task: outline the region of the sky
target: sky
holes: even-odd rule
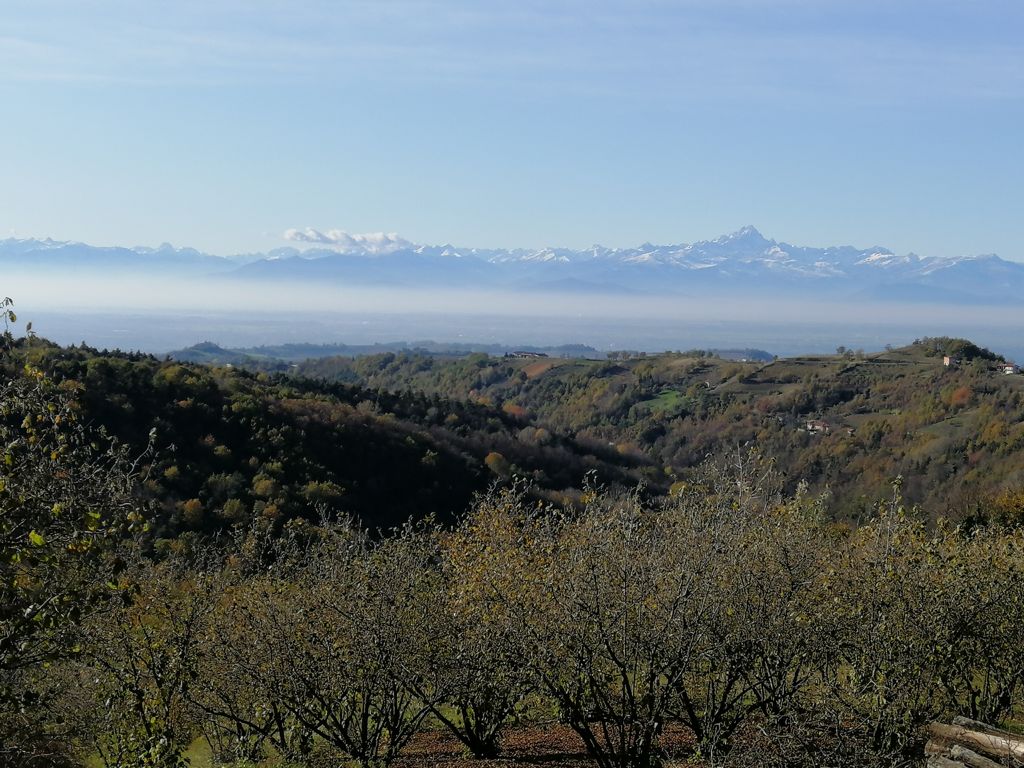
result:
[[[397,233],[414,242],[482,247],[620,246],[705,240],[752,223],[768,236],[800,245],[878,245],[934,257],[986,252],[1024,261],[1024,4],[1017,0],[433,0],[4,0],[0,5],[0,237],[47,237],[119,245],[177,243],[224,255],[279,247],[290,228]]]

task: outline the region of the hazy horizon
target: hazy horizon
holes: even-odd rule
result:
[[[211,253],[264,251],[282,244],[285,231],[398,232],[414,241],[488,247],[627,247],[644,241],[693,243],[753,221],[799,243],[881,243],[895,250],[946,257],[993,252],[1014,261],[1024,258],[1024,219],[1016,215],[1024,164],[1018,136],[1024,110],[1024,6],[1011,0],[883,2],[879,0],[686,0],[680,3],[560,0],[485,7],[471,0],[307,0],[292,4],[186,0],[172,4],[19,2],[0,7],[0,93],[9,119],[0,122],[0,155],[8,182],[0,186],[0,233],[100,243],[183,243]]]
[[[635,349],[650,352],[699,348],[760,348],[780,356],[832,352],[838,345],[878,352],[887,344],[899,346],[922,336],[961,336],[1018,360],[1024,360],[1024,337],[1020,332],[1019,307],[957,307],[953,313],[947,305],[886,302],[824,302],[742,298],[732,302],[683,296],[538,294],[478,290],[424,291],[332,287],[306,283],[274,284],[249,282],[227,294],[215,284],[185,280],[107,281],[41,279],[36,283],[20,281],[13,285],[20,324],[31,320],[35,332],[54,341],[161,354],[207,340],[232,348],[281,343],[335,343],[362,344],[422,341],[554,345],[580,343],[600,350]]]
[[[468,0],[304,0],[294,3],[182,0],[172,4],[17,0],[0,7],[0,93],[8,119],[0,121],[0,237],[39,237],[109,246],[171,243],[221,256],[264,253],[285,245],[382,254],[417,243],[488,249],[617,247],[705,242],[752,223],[780,242],[816,247],[850,245],[943,259],[996,254],[1005,260],[916,271],[805,261],[764,263],[749,271],[745,253],[701,284],[701,263],[673,273],[631,269],[499,277],[464,272],[450,279],[438,260],[416,264],[411,274],[356,274],[349,269],[300,270],[310,281],[293,282],[285,269],[248,270],[264,281],[183,279],[203,265],[141,279],[142,268],[122,257],[85,269],[72,253],[31,276],[39,261],[9,256],[1,289],[44,336],[50,319],[57,338],[78,341],[76,326],[100,347],[114,339],[160,351],[200,341],[289,337],[309,329],[309,341],[365,330],[358,317],[389,318],[376,328],[398,340],[433,334],[472,338],[475,326],[524,344],[543,335],[602,347],[761,346],[774,352],[899,343],[917,335],[974,335],[1024,358],[1022,313],[1005,307],[1024,298],[1024,219],[1019,214],[1024,162],[1018,127],[1024,123],[1024,4],[1010,0],[906,0],[679,0],[530,0],[501,7]],[[817,285],[855,273],[871,279],[818,292]],[[208,322],[184,329],[183,314]],[[410,284],[421,289],[375,287],[377,283]],[[132,315],[152,320],[120,327]]]

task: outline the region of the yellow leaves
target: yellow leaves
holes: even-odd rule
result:
[[[65,548],[69,553],[76,554],[80,554],[89,550],[91,546],[89,539],[83,538],[78,538],[68,543]]]
[[[30,365],[26,364],[23,369],[26,376],[34,379],[38,381],[41,381],[45,379],[45,374],[41,370]]]
[[[90,532],[96,532],[99,528],[102,517],[100,513],[95,511],[88,511],[85,516],[85,527]]]
[[[205,512],[204,506],[198,498],[193,498],[180,503],[182,514],[187,524],[194,527],[201,525]]]

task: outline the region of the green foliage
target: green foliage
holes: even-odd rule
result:
[[[102,609],[84,621],[79,632],[82,652],[59,668],[70,689],[76,680],[75,694],[65,701],[64,718],[73,724],[80,740],[88,744],[106,768],[145,766],[149,768],[186,768],[186,748],[192,740],[192,724],[188,703],[198,670],[201,634],[222,583],[218,568],[208,569],[201,556],[167,559],[157,564],[142,557],[136,546],[124,546],[121,553],[127,564],[114,585],[115,593]]]
[[[61,385],[78,390],[82,418],[104,426],[123,443],[141,452],[155,429],[154,457],[139,464],[146,477],[141,490],[155,505],[150,521],[154,538],[172,540],[189,531],[204,537],[259,518],[276,527],[295,517],[315,518],[319,513],[354,516],[373,529],[394,527],[413,515],[451,520],[493,477],[484,460],[491,453],[504,455],[510,468],[529,474],[538,487],[553,491],[580,486],[585,473],[597,469],[606,480],[635,484],[639,479],[635,460],[547,431],[544,440],[521,439],[521,418],[494,407],[406,393],[393,394],[356,387],[159,360],[145,355],[100,352],[83,348],[61,348],[39,341],[30,348],[19,346],[12,351],[8,369],[27,359]]]
[[[996,362],[1003,362],[1004,358],[985,348],[980,347],[965,339],[946,337],[925,337],[914,341],[914,346],[919,347],[929,356],[948,356],[958,358],[962,361],[982,360]]]
[[[133,492],[138,470],[126,449],[83,427],[75,388],[56,384],[36,369],[28,368],[3,383],[0,393],[0,569],[0,756],[12,764],[30,764],[37,749],[46,752],[47,729],[24,731],[24,722],[48,705],[49,682],[39,671],[78,652],[76,633],[82,620],[101,606],[109,594],[108,582],[119,566],[110,556],[110,542],[143,526],[142,507]]]
[[[648,768],[664,763],[667,730],[692,735],[691,759],[763,765],[900,765],[920,756],[920,727],[929,720],[962,714],[995,722],[1019,716],[1024,680],[1024,557],[1019,466],[1021,393],[1018,384],[978,363],[947,371],[931,356],[950,347],[934,340],[873,358],[827,357],[756,366],[704,356],[665,355],[615,361],[498,360],[477,354],[449,362],[399,353],[343,363],[345,371],[374,389],[8,340],[0,418],[0,763],[53,766],[87,753],[110,767],[184,768],[188,744],[201,732],[218,764],[355,762],[367,768],[390,765],[428,721],[444,727],[477,756],[494,757],[510,721],[527,716],[526,700],[562,717],[601,768]],[[645,475],[673,489],[667,496],[595,483],[594,469],[630,485]],[[905,501],[944,493],[950,505],[927,515]],[[778,454],[775,462],[723,445],[753,441]],[[474,498],[473,491],[522,471],[538,482],[499,486]],[[887,471],[913,469],[877,504]],[[441,522],[367,530],[414,516]],[[834,524],[837,509],[861,520],[857,527]],[[968,523],[958,527],[932,519],[945,510]],[[427,392],[388,392],[400,379]],[[447,387],[464,400],[442,398],[432,387]],[[84,424],[110,425],[119,441]],[[147,451],[153,428],[160,452]],[[696,459],[717,449],[717,463]]]
[[[245,686],[234,683],[229,669],[204,668],[203,679],[213,681],[207,690],[197,692],[197,704],[223,731],[212,740],[219,744],[234,742],[233,750],[255,760],[271,745],[289,760],[307,761],[315,754],[347,757],[368,768],[389,765],[418,728],[429,709],[406,682],[414,648],[430,636],[425,616],[430,607],[430,557],[436,550],[429,535],[413,532],[376,542],[350,527],[329,525],[280,543],[273,568],[236,584],[213,618],[214,638],[225,638],[239,632],[245,640],[231,650],[230,669],[244,671]],[[225,661],[219,646],[211,658]],[[226,740],[224,731],[235,736]]]
[[[54,711],[79,741],[87,734],[107,766],[179,766],[192,735],[202,731],[219,763],[282,761],[304,766],[349,760],[367,768],[390,765],[431,716],[478,756],[495,756],[508,722],[526,715],[527,696],[542,702],[577,733],[595,763],[604,768],[643,768],[664,763],[666,730],[683,729],[694,736],[690,755],[717,764],[900,765],[920,754],[920,728],[930,720],[964,714],[997,722],[1018,714],[1024,667],[1024,533],[1003,528],[928,530],[896,493],[869,524],[851,532],[829,524],[822,501],[803,492],[788,497],[773,466],[755,454],[738,453],[709,466],[665,500],[588,485],[576,510],[537,504],[518,486],[483,494],[454,530],[409,525],[378,539],[347,523],[290,521],[277,536],[256,523],[219,551],[191,548],[154,563],[129,546],[114,598],[82,622],[75,639],[82,651],[57,659],[48,674],[62,692]]]
[[[989,499],[1024,488],[1018,457],[1024,442],[1024,377],[1003,375],[997,355],[961,339],[935,338],[869,356],[843,349],[841,355],[777,360],[769,363],[731,361],[696,353],[617,357],[614,362],[549,358],[544,361],[423,357],[410,353],[362,358],[324,358],[300,364],[299,373],[392,391],[411,391],[430,396],[441,393],[470,402],[503,403],[524,418],[523,435],[535,428],[570,434],[596,452],[612,449],[622,457],[667,468],[667,477],[647,473],[656,490],[690,476],[708,455],[718,455],[749,444],[775,459],[792,493],[801,479],[816,493],[830,490],[830,513],[837,519],[857,523],[868,520],[889,479],[899,475],[907,479],[902,492],[907,501],[924,509],[931,519],[984,519]],[[946,369],[940,362],[944,353],[959,357],[963,364]],[[827,424],[827,429],[807,431],[811,421]]]

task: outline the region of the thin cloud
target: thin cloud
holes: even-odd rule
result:
[[[55,79],[164,83],[259,82],[399,82],[564,91],[648,98],[760,99],[819,104],[830,99],[888,103],[955,97],[966,101],[1019,98],[1024,90],[1020,74],[1021,44],[1004,31],[1019,26],[1020,12],[1013,3],[966,11],[957,3],[916,0],[894,10],[877,0],[816,3],[809,0],[651,0],[535,1],[483,9],[476,0],[355,0],[342,4],[311,0],[299,10],[273,0],[252,3],[185,0],[84,11],[65,1],[49,0],[47,11],[0,9],[0,80]]]
[[[308,227],[304,229],[291,228],[284,232],[284,239],[293,242],[328,246],[343,253],[365,253],[375,255],[386,254],[415,246],[412,242],[403,238],[396,233],[351,233],[338,229],[332,229],[325,232]]]

